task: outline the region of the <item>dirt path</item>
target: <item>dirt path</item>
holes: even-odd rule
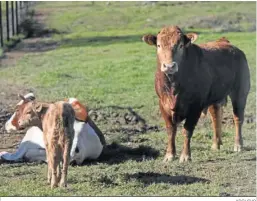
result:
[[[29,91],[33,91],[33,89],[23,88],[25,87],[17,85],[14,83],[8,82],[8,80],[0,80],[0,152],[4,150],[5,151],[12,151],[17,148],[17,146],[23,137],[25,133],[23,132],[7,134],[4,128],[5,122],[10,118],[14,111],[15,106],[19,100],[17,93],[26,93]],[[58,46],[57,42],[43,40],[43,39],[51,37],[51,33],[45,29],[44,22],[46,20],[48,13],[47,11],[43,12],[35,12],[35,18],[39,26],[45,34],[42,34],[38,37],[28,38],[24,39],[20,42],[14,47],[4,52],[3,56],[0,59],[0,68],[15,68],[19,60],[24,56],[29,53],[42,52],[52,50]]]

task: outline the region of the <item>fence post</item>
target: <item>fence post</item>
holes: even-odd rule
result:
[[[15,29],[14,16],[14,3],[15,2],[11,1],[11,5],[12,19],[12,36],[16,35],[15,34]]]
[[[6,1],[6,21],[7,35],[7,40],[8,42],[10,38],[9,33],[9,3],[10,2]]]
[[[19,34],[19,27],[18,14],[18,3],[19,2],[15,1],[15,5],[16,17],[16,33]]]
[[[3,32],[2,19],[2,3],[0,0],[0,30],[1,28],[0,32],[0,36],[1,38],[0,37],[1,43],[1,47],[3,47]]]

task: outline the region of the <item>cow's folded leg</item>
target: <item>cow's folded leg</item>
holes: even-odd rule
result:
[[[25,160],[29,162],[35,162],[35,161],[37,162],[46,161],[46,151],[43,149],[35,148],[37,149],[28,149],[24,157]]]

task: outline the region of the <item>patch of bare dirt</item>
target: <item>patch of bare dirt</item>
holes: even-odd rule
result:
[[[111,110],[105,109],[98,109],[90,110],[89,113],[90,117],[97,123],[101,124],[102,125],[107,129],[102,131],[105,133],[117,133],[131,135],[150,132],[157,132],[164,129],[165,128],[161,128],[157,125],[152,125],[147,123],[145,119],[132,108],[128,107],[123,107],[113,106],[112,105]]]

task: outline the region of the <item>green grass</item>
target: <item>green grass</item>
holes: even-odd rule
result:
[[[141,42],[142,35],[146,33],[157,33],[162,25],[169,24],[185,25],[188,19],[200,16],[213,15],[234,19],[233,13],[237,12],[245,14],[249,18],[255,18],[255,2],[208,2],[182,4],[167,2],[154,5],[142,5],[142,2],[112,2],[107,6],[105,2],[43,2],[35,7],[38,12],[47,13],[47,27],[57,29],[65,33],[42,39],[39,43],[46,44],[55,41],[62,43],[57,49],[45,52],[35,51],[24,55],[15,66],[0,69],[0,81],[28,89],[33,88],[38,98],[47,101],[58,100],[68,97],[76,97],[91,108],[97,108],[102,107],[104,111],[112,106],[131,107],[150,124],[156,124],[164,127],[164,123],[159,114],[158,101],[154,89],[154,74],[156,66],[155,49]],[[69,188],[50,190],[46,182],[46,164],[2,164],[0,168],[0,196],[15,196],[19,195],[44,196],[108,196],[112,195],[171,196],[202,196],[237,195],[252,196],[256,194],[255,170],[256,166],[255,122],[244,125],[244,139],[246,150],[238,154],[233,152],[234,126],[226,123],[223,127],[223,145],[221,150],[217,152],[211,151],[212,137],[212,132],[210,119],[200,120],[194,134],[192,145],[192,163],[181,164],[176,160],[166,164],[162,164],[167,140],[165,131],[142,134],[127,135],[120,132],[110,132],[109,125],[98,122],[102,130],[108,130],[107,140],[110,145],[113,141],[126,148],[114,152],[110,159],[113,163],[108,160],[101,161],[79,167],[70,167],[68,178]],[[221,33],[211,29],[195,27],[189,31],[195,31],[201,33],[196,43],[200,43],[226,36],[234,44],[244,51],[247,57],[251,72],[251,80],[252,84],[246,110],[246,116],[255,116],[256,106],[256,78],[256,32],[246,32],[250,21],[242,20],[239,24],[246,28],[244,32],[233,32]],[[177,139],[177,150],[179,155],[183,142],[183,137],[179,128]],[[230,104],[225,110],[226,114],[233,115]],[[153,155],[151,149],[158,153]]]

